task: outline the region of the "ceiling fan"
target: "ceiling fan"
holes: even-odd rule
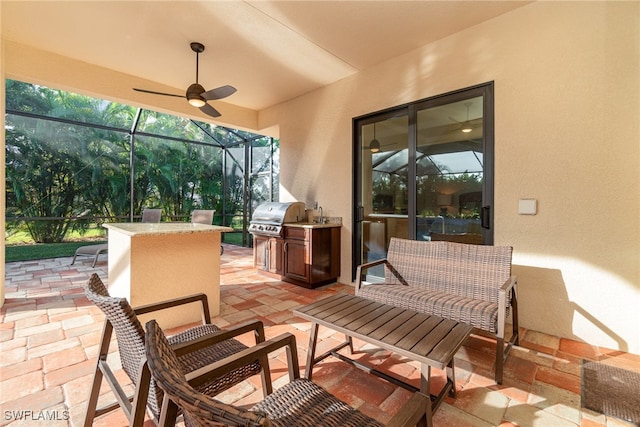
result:
[[[212,117],[220,117],[222,114],[206,102],[208,101],[221,99],[229,96],[236,92],[236,88],[230,85],[226,85],[206,91],[203,86],[198,83],[199,54],[205,50],[205,46],[197,42],[193,42],[189,44],[191,48],[196,54],[196,81],[187,88],[185,95],[172,94],[136,88],[132,88],[136,91],[158,95],[178,97],[187,99],[190,105],[198,108],[204,113]]]

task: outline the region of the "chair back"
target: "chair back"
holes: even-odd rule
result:
[[[146,223],[159,223],[161,218],[162,213],[162,209],[150,209],[144,208],[142,214],[141,222]]]
[[[205,426],[238,425],[250,427],[260,427],[269,426],[269,421],[263,413],[250,411],[225,404],[195,390],[187,381],[178,359],[161,328],[154,319],[146,323],[146,353],[148,365],[153,378],[158,386],[183,412],[186,426]]]
[[[104,312],[107,321],[111,324],[116,335],[122,367],[134,385],[138,386],[137,382],[142,361],[145,355],[144,330],[133,309],[125,298],[112,297],[98,275],[93,273],[85,289],[86,297]],[[156,416],[160,413],[160,406],[157,402],[162,402],[162,394],[151,381],[148,403]]]
[[[213,218],[216,210],[194,210],[191,215],[191,223],[197,224],[201,224],[210,225],[213,223]]]

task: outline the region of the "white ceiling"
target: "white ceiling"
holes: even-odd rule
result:
[[[5,39],[156,82],[159,86],[143,88],[164,91],[163,86],[173,87],[179,95],[195,80],[195,55],[188,46],[193,40],[203,43],[207,48],[200,56],[200,83],[208,90],[228,83],[239,90],[227,99],[227,103],[254,110],[260,110],[304,94],[424,45],[527,4],[527,1],[200,1],[22,1],[2,0],[2,35]]]

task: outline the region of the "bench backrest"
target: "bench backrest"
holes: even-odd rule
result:
[[[408,285],[491,302],[498,302],[498,289],[511,277],[512,246],[490,246],[456,243],[444,241],[421,241],[391,238],[387,259],[404,279]],[[385,267],[385,283],[402,284],[389,269]]]

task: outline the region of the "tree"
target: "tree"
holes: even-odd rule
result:
[[[26,227],[35,242],[60,242],[70,228],[86,228],[88,221],[73,221],[69,219],[80,215],[88,216],[111,216],[129,203],[122,203],[128,193],[126,186],[128,175],[122,166],[128,164],[126,149],[126,134],[73,124],[67,121],[87,122],[101,125],[116,121],[115,116],[132,116],[133,107],[120,106],[86,97],[19,82],[7,80],[7,109],[36,114],[65,120],[60,122],[48,121],[15,115],[7,115],[6,149],[7,191],[8,212],[16,216],[43,219],[25,221]]]
[[[245,146],[261,138],[249,133],[124,105],[6,79],[7,116],[6,125],[7,217],[25,218],[26,227],[36,242],[57,242],[62,240],[70,229],[84,229],[102,218],[118,217],[133,213],[138,215],[144,207],[161,207],[166,215],[188,217],[193,209],[214,209],[221,213],[223,198],[229,214],[236,215],[245,208]],[[253,173],[264,169],[273,154],[270,150],[255,150]],[[257,194],[267,194],[267,185],[260,182]],[[131,180],[130,161],[133,142],[133,184]],[[137,113],[141,116],[135,130],[131,128]],[[223,156],[227,156],[227,171],[223,170]],[[223,178],[226,178],[226,189],[223,195]],[[262,137],[262,145],[271,139]],[[7,228],[16,222],[7,221]]]

